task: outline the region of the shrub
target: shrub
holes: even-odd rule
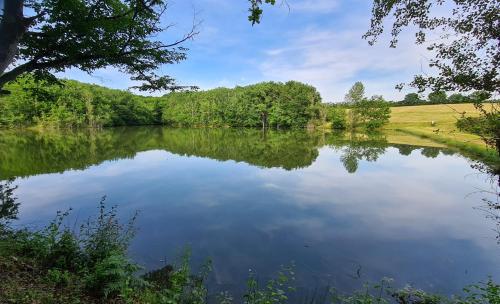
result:
[[[98,261],[91,267],[87,269],[88,273],[85,277],[85,286],[90,293],[107,298],[115,298],[121,295],[125,295],[130,293],[134,286],[140,286],[142,283],[140,279],[133,275],[140,269],[136,264],[130,262],[122,252],[108,252],[106,257]]]
[[[244,304],[280,304],[287,303],[288,299],[288,293],[296,289],[290,285],[295,280],[294,265],[290,267],[282,267],[282,270],[278,272],[277,278],[269,280],[264,287],[260,286],[255,274],[251,273],[249,278],[247,281],[247,292],[244,296]]]
[[[346,109],[342,107],[331,107],[328,109],[327,116],[327,121],[330,121],[332,125],[332,128],[338,130],[343,130],[347,128]]]

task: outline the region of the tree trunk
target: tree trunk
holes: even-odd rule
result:
[[[26,24],[23,11],[24,0],[6,0],[2,1],[4,5],[3,10],[3,14],[1,15],[0,26],[0,75],[3,75],[8,66],[13,62],[18,50],[19,41],[26,30]],[[3,84],[0,84],[0,89],[1,89]]]
[[[267,125],[267,114],[266,112],[262,112],[261,115],[262,125],[262,129],[266,129]]]

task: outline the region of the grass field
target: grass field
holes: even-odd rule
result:
[[[480,137],[475,135],[459,131],[456,126],[456,122],[463,112],[467,116],[477,116],[478,113],[473,104],[454,104],[446,105],[431,105],[415,106],[393,107],[392,109],[390,122],[385,127],[386,132],[397,131],[401,131],[405,133],[418,136],[443,144],[473,153],[491,160],[498,160],[496,153],[493,149],[487,147]]]

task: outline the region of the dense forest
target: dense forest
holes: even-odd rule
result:
[[[138,96],[126,91],[114,90],[69,80],[62,81],[58,84],[38,84],[29,75],[13,83],[10,83],[7,87],[11,93],[0,98],[0,126],[29,126],[33,125],[65,128],[163,124],[172,126],[251,127],[302,128],[320,118],[321,97],[314,87],[294,81],[284,83],[270,82],[231,89],[220,88],[206,91],[194,92],[196,91],[171,93],[161,97],[150,97]]]
[[[115,90],[69,80],[64,80],[59,83],[37,83],[29,75],[10,83],[6,86],[11,93],[0,97],[0,125],[7,126],[30,126],[34,125],[61,128],[114,126],[131,125],[143,125],[161,123],[161,115],[160,100],[154,98],[138,96],[125,91]]]
[[[320,118],[321,97],[314,87],[294,81],[290,81],[286,83],[269,82],[231,89],[220,88],[202,92],[194,92],[172,93],[167,95],[162,99],[165,103],[163,116],[163,120],[167,125],[182,126],[227,126],[250,127],[297,128],[303,128],[314,121]]]

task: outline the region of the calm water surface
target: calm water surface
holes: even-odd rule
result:
[[[485,176],[472,169],[470,160],[447,149],[398,144],[384,136],[370,137],[300,132],[262,132],[254,130],[195,130],[146,127],[113,129],[92,132],[48,133],[4,131],[0,133],[0,180],[12,178],[19,187],[16,194],[21,203],[20,224],[38,227],[46,224],[58,210],[74,209],[68,225],[97,213],[98,200],[106,194],[109,205],[118,205],[120,214],[125,219],[139,209],[138,233],[131,247],[131,256],[148,269],[155,269],[175,260],[186,247],[191,248],[194,265],[209,257],[215,266],[210,278],[212,289],[239,291],[250,269],[263,279],[279,270],[280,266],[295,262],[298,287],[311,288],[333,285],[342,290],[350,290],[367,281],[377,281],[384,277],[394,278],[398,284],[410,283],[426,290],[447,293],[458,292],[464,285],[486,279],[488,275],[500,280],[500,246],[496,243],[493,223],[478,209],[485,194],[470,194],[480,189],[492,189]]]

